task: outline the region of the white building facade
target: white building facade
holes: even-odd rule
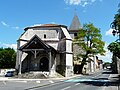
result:
[[[73,60],[72,43],[72,39],[68,32],[67,27],[63,25],[49,24],[44,24],[46,25],[42,25],[36,26],[28,27],[24,29],[25,31],[20,37],[17,42],[17,55],[16,66],[16,70],[17,70],[19,74],[32,71],[37,72],[35,71],[44,72],[48,72],[50,77],[51,76],[54,75],[56,72],[62,74],[62,75],[67,77],[73,75]]]

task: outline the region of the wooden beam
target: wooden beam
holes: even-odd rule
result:
[[[23,52],[28,51],[45,51],[45,49],[24,49],[22,50]]]

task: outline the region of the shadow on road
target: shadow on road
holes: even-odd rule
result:
[[[106,78],[96,78],[98,79],[94,78],[93,78],[89,81],[80,81],[80,83],[83,83],[88,85],[101,86],[119,86],[120,88],[120,75],[118,74],[112,73],[112,72],[108,70],[109,71],[105,71],[101,74],[111,74],[111,76],[108,80],[107,76]]]
[[[101,86],[120,86],[120,80],[114,80],[114,81],[106,79],[92,79],[92,81],[80,81],[80,83],[83,83],[88,85]]]
[[[107,70],[102,72],[102,74],[115,74],[117,73],[113,72],[109,69]]]

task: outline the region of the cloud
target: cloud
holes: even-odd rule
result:
[[[82,5],[80,6],[84,7],[97,1],[97,0],[64,0],[66,4],[71,5]],[[102,0],[98,0],[98,1],[102,2]]]
[[[87,3],[89,2],[84,2],[82,6],[84,7],[89,4]]]
[[[31,27],[44,25],[45,24],[34,24],[33,26],[32,24]],[[55,22],[48,22],[48,24],[58,24]],[[31,26],[26,26],[26,27],[30,27]]]
[[[43,24],[33,24],[35,25],[31,25],[34,26],[41,26]]]
[[[17,44],[11,44],[1,43],[0,41],[0,47],[7,48],[8,47],[13,48],[16,52],[17,48]]]
[[[107,36],[108,35],[112,35],[112,33],[113,29],[111,27],[108,31],[107,30],[105,35]]]
[[[1,24],[4,26],[9,27],[9,25],[3,21],[1,21]]]
[[[52,21],[54,22],[49,22],[52,24],[56,24],[56,22]]]
[[[63,0],[67,3],[65,4],[76,5],[77,5],[81,3],[81,0]]]
[[[106,43],[104,48],[106,52],[105,55],[105,56],[98,55],[98,58],[104,61],[105,62],[111,62],[112,58],[112,54],[107,48],[108,44]]]
[[[15,27],[11,27],[14,29],[19,29],[21,28],[17,26]]]
[[[97,0],[91,0],[91,2],[95,2]]]
[[[104,61],[105,62],[111,62],[112,60],[112,53],[108,51],[106,51],[106,55],[104,56],[102,56],[98,55],[98,57],[99,59]]]
[[[16,26],[11,26],[5,22],[3,21],[1,21],[1,24],[6,27],[8,27],[14,29],[22,29],[20,27]]]

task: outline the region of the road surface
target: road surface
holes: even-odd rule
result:
[[[95,74],[85,75],[78,77],[67,80],[65,80],[62,82],[57,83],[46,86],[33,88],[27,90],[119,90],[118,83],[115,81],[116,82],[112,81],[109,80],[110,72],[111,71],[107,71],[106,69],[106,71],[94,73]],[[114,87],[116,88],[113,88]]]
[[[101,71],[93,74],[85,75],[83,75],[73,78],[65,80],[56,80],[58,79],[52,80],[39,80],[41,81],[37,80],[29,81],[24,80],[20,81],[11,81],[7,80],[9,81],[3,81],[5,80],[0,81],[0,90],[120,90],[119,86],[119,82],[115,81],[111,81],[109,78],[109,77],[111,74],[111,72],[107,70],[103,70],[105,71]]]

